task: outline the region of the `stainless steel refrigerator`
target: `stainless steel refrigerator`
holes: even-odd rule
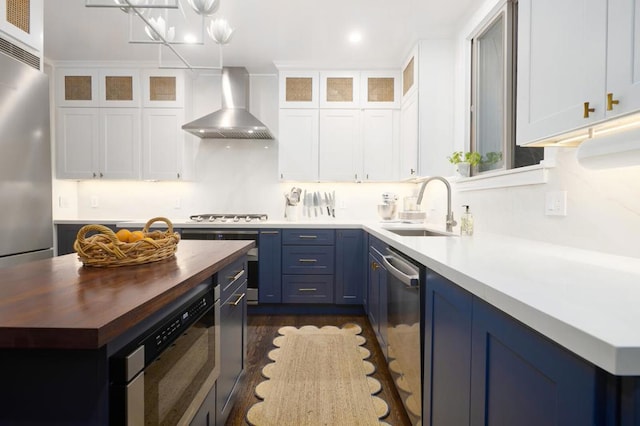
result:
[[[49,102],[49,86],[48,77],[43,73],[0,52],[0,268],[35,259],[51,257],[53,252],[52,192]]]

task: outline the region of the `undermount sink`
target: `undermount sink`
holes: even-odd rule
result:
[[[454,236],[454,234],[444,233],[446,232],[440,232],[423,229],[401,229],[385,228],[385,230],[400,236]]]

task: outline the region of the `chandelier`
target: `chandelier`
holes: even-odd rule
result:
[[[166,47],[189,69],[222,69],[222,46],[228,43],[231,39],[234,31],[223,17],[212,18],[220,7],[220,0],[85,0],[85,7],[119,8],[129,16],[129,42],[137,44],[157,44],[160,50],[159,57],[162,62],[162,48]],[[220,59],[219,67],[193,67],[175,47],[179,45],[204,45],[205,31],[218,46]],[[204,23],[209,18],[208,26]]]

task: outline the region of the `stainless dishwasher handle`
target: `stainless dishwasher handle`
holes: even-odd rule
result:
[[[394,256],[382,256],[382,262],[386,269],[390,273],[404,284],[409,287],[419,287],[419,276],[418,271],[415,271],[415,268],[411,265],[399,258]],[[395,267],[392,263],[395,263],[400,266],[404,269],[416,272],[410,275],[409,275]]]

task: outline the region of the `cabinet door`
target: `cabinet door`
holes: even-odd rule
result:
[[[448,280],[429,269],[426,276],[426,286],[424,310],[425,325],[423,419],[425,425],[439,426],[456,425],[469,425],[469,395],[471,370],[472,295]]]
[[[604,94],[606,71],[606,30],[607,2],[599,0],[570,0],[559,2],[552,0],[523,0],[519,2],[518,31],[517,144],[522,145],[550,136],[587,126],[605,117],[605,99]],[[584,117],[584,102],[595,110]]]
[[[285,180],[308,181],[318,180],[318,109],[281,109],[279,113],[279,164],[280,178]]]
[[[418,91],[419,59],[419,46],[416,45],[409,56],[405,61],[402,67],[402,104],[403,104]]]
[[[279,108],[292,108],[296,109],[305,108],[318,108],[319,104],[319,73],[311,71],[280,71],[279,76]]]
[[[89,179],[98,177],[100,125],[99,112],[98,108],[57,108],[56,140],[57,160],[56,174],[59,179]]]
[[[387,349],[387,325],[388,321],[387,296],[387,271],[382,265],[381,259],[382,254],[375,249],[371,248],[369,254],[369,279],[368,283],[369,305],[369,316],[372,327],[385,358],[388,356]]]
[[[55,98],[57,106],[74,107],[96,107],[99,105],[100,93],[100,74],[98,69],[68,68],[57,68],[55,71]]]
[[[336,239],[335,292],[335,304],[363,304],[364,283],[366,274],[364,267],[365,263],[363,246],[364,244],[364,232],[361,230],[336,230]]]
[[[418,155],[419,133],[418,96],[416,91],[411,96],[403,101],[401,113],[400,134],[400,144],[399,148],[400,154],[400,178],[404,179],[416,177],[418,173]]]
[[[358,108],[360,105],[360,92],[359,72],[355,71],[327,71],[320,73],[320,108]]]
[[[38,52],[43,52],[43,0],[32,0],[28,1],[20,0],[0,0],[0,31],[13,39]]]
[[[279,230],[265,230],[260,230],[258,244],[259,250],[258,275],[259,289],[258,293],[259,303],[282,303],[282,281],[281,256],[282,236]]]
[[[246,301],[246,280],[236,288],[228,299],[222,302],[220,312],[220,346],[221,350],[220,375],[216,383],[217,390],[216,403],[216,425],[223,426],[235,401],[238,383],[244,368],[246,353],[247,314]]]
[[[131,69],[100,69],[99,90],[99,106],[111,108],[118,107],[140,107],[140,101],[139,71]]]
[[[143,96],[142,99],[142,105],[146,108],[184,108],[185,84],[184,72],[180,70],[154,69],[152,70],[143,70],[141,78]]]
[[[362,114],[363,176],[364,180],[369,181],[391,181],[395,179],[396,175],[397,166],[394,160],[394,147],[396,139],[396,133],[397,127],[395,123],[396,112],[393,110],[365,110]]]
[[[362,149],[360,125],[360,110],[334,110],[328,109],[320,111],[319,160],[319,179],[327,181],[357,181],[363,179],[362,166]]]
[[[143,160],[142,175],[143,179],[160,180],[178,180],[183,178],[184,154],[184,131],[180,128],[184,122],[183,109],[147,109],[143,110],[142,155]]]
[[[100,139],[99,150],[100,156],[99,169],[100,177],[108,179],[139,179],[140,175],[140,110],[136,108],[102,108],[100,112]]]
[[[604,383],[604,372],[479,299],[474,298],[473,305],[471,399],[471,426],[515,425],[524,426],[555,425],[605,425],[604,412],[605,403],[603,392],[598,392],[598,383]]]
[[[401,91],[401,85],[402,79],[399,71],[364,71],[360,73],[360,107],[368,109],[392,109],[400,107]]]
[[[612,110],[607,110],[606,115],[610,117],[635,111],[640,109],[640,3],[636,0],[608,1],[608,24],[607,65],[607,97],[610,92],[613,99],[620,103],[611,105]]]

